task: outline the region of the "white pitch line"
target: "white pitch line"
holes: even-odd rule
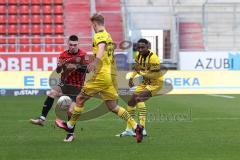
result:
[[[212,94],[208,94],[208,96],[220,97],[222,98],[233,99],[237,97],[232,96],[222,95]]]

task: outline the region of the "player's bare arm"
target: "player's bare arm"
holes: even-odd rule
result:
[[[88,71],[90,72],[94,71],[97,64],[103,56],[105,48],[105,45],[107,44],[103,43],[99,43],[98,45],[98,49],[95,60],[91,63],[88,65]]]

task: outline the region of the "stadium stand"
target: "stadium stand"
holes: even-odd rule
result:
[[[91,15],[90,0],[83,0],[79,1],[71,0],[20,0],[0,0],[0,36],[5,38],[7,40],[1,40],[1,52],[35,52],[39,51],[44,52],[53,52],[58,51],[64,48],[64,39],[72,34],[77,34],[80,38],[80,47],[85,50],[90,51],[92,48],[91,44],[92,42],[92,30],[89,22],[89,18]],[[124,39],[123,34],[121,8],[120,0],[111,0],[111,4],[104,0],[96,1],[96,11],[100,11],[105,16],[107,29],[112,35],[114,41],[118,44]],[[24,41],[23,38],[29,37],[29,41]],[[49,37],[54,40],[49,41]]]
[[[62,0],[55,0],[51,1],[47,0],[34,0],[30,1],[26,0],[13,0],[3,1],[0,2],[0,36],[6,39],[1,38],[1,46],[0,51],[3,52],[51,52],[55,52],[55,49],[59,51],[60,48],[64,48],[64,24],[63,5],[64,5]],[[55,37],[58,44],[58,47],[55,47]],[[53,39],[50,42],[49,39]],[[47,43],[48,47],[45,47]]]
[[[203,42],[203,36],[202,25],[200,23],[196,22],[181,22],[179,25],[179,44],[181,49],[184,50],[190,50],[188,49],[195,50],[202,50],[204,49]],[[194,42],[193,40],[194,38]]]
[[[90,11],[90,1],[88,0],[74,1],[76,0],[65,0],[64,3],[64,7],[65,25],[65,29],[64,31],[66,36],[68,36],[72,34],[76,34],[79,36],[80,40],[80,47],[85,50],[90,51],[92,46],[91,47],[92,39],[92,34],[91,27],[89,22],[89,18],[91,14]],[[84,40],[84,45],[83,43]]]
[[[119,44],[120,42],[124,40],[122,19],[121,4],[121,0],[113,0],[109,1],[103,0],[99,0],[97,1],[96,2],[96,9],[97,11],[102,13],[105,17],[105,23],[106,27],[108,30],[112,35],[112,37],[115,43]]]

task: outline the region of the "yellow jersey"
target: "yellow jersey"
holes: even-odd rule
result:
[[[144,76],[143,77],[144,82],[143,83],[151,84],[156,83],[160,83],[158,82],[162,80],[162,75],[160,69],[160,61],[158,55],[153,52],[149,50],[149,55],[145,57],[138,53],[136,56],[135,60],[136,64],[136,67],[140,67],[141,71],[140,70],[140,75]],[[135,73],[132,78],[136,75]]]
[[[116,75],[116,64],[114,56],[114,44],[110,34],[105,30],[103,30],[98,32],[94,35],[93,42],[93,54],[94,54],[96,58],[96,56],[98,49],[98,44],[103,43],[105,43],[105,50],[103,55],[101,59],[98,63],[96,67],[96,69],[95,73],[98,74],[105,74]]]

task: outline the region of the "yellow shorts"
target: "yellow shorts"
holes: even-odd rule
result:
[[[147,90],[151,92],[152,96],[156,95],[160,90],[162,88],[162,84],[161,83],[157,84],[155,84],[151,85],[142,83],[143,84],[138,85],[136,88],[135,93],[139,93],[143,91],[143,90]]]
[[[116,76],[101,75],[97,75],[86,82],[81,91],[83,93],[91,97],[97,95],[95,94],[100,94],[103,100],[117,100],[118,98],[118,88],[117,83]]]

